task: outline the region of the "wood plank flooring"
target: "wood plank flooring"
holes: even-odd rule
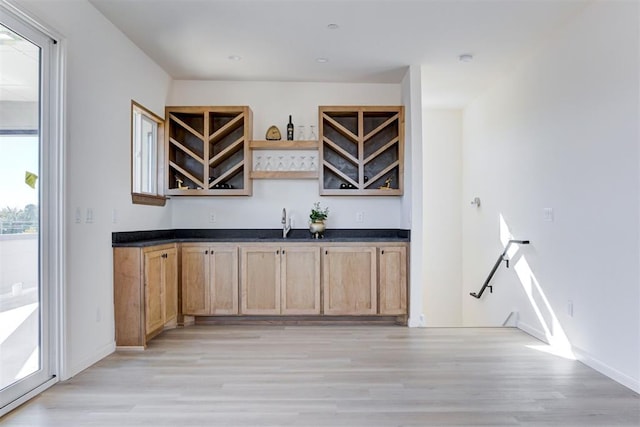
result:
[[[548,426],[640,426],[640,396],[582,364],[530,348],[542,344],[519,330],[510,328],[436,329],[419,329],[394,326],[266,326],[198,325],[189,328],[167,331],[152,341],[145,352],[117,352],[66,382],[54,386],[35,399],[0,420],[2,426],[365,426]]]

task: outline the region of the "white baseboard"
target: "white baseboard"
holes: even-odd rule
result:
[[[421,325],[418,319],[410,317],[408,320],[407,325],[408,327],[412,328],[416,327],[420,327]]]
[[[548,344],[547,338],[543,331],[541,331],[538,329],[519,320],[514,325],[519,329],[537,339],[547,344]]]
[[[597,359],[584,350],[572,345],[571,349],[577,360],[589,367],[626,387],[639,394],[640,394],[640,380],[631,377],[611,367]],[[548,344],[545,334],[541,331],[523,322],[518,322],[516,327],[526,333]]]
[[[143,346],[116,346],[115,350],[118,351],[124,351],[137,352],[141,352],[145,350],[145,347]]]
[[[99,349],[92,355],[84,359],[74,366],[70,367],[65,371],[69,374],[66,378],[62,379],[63,381],[68,379],[72,377],[86,369],[114,352],[116,348],[114,340]]]
[[[577,359],[578,360],[586,365],[608,377],[639,394],[640,394],[640,380],[631,377],[607,365],[594,357],[587,352],[574,346],[572,349]]]

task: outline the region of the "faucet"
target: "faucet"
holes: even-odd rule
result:
[[[291,223],[290,218],[287,218],[286,210],[287,209],[283,208],[282,213],[282,217],[281,222],[283,225],[283,239],[286,239],[287,235],[291,228]]]

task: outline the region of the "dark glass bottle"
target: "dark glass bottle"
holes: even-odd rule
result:
[[[289,115],[289,122],[287,125],[287,140],[292,141],[294,138],[294,126],[292,122],[292,117],[293,116]]]

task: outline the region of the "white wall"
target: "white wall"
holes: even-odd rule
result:
[[[531,245],[520,249],[513,259],[514,268],[500,270],[494,283],[494,292],[479,300],[463,296],[463,319],[465,325],[500,325],[512,309],[520,312],[519,327],[551,341],[561,341],[564,333],[578,357],[586,363],[637,391],[640,387],[639,191],[638,119],[639,115],[638,2],[593,2],[577,17],[551,37],[548,43],[523,63],[515,72],[469,106],[464,112],[463,201],[478,195],[483,201],[479,210],[463,209],[463,295],[479,287],[501,250],[499,214],[516,238],[531,239]],[[553,208],[554,221],[543,220],[543,208]],[[573,301],[573,317],[568,314],[568,301]],[[540,309],[539,317],[533,310],[534,305]]]
[[[130,103],[133,98],[162,116],[170,81],[167,74],[154,63],[86,1],[25,1],[14,2],[65,37],[61,41],[66,51],[66,150],[65,161],[66,183],[66,221],[65,346],[64,375],[72,376],[112,351],[114,344],[111,231],[170,228],[171,209],[131,205],[130,193]],[[85,223],[86,208],[93,209],[94,223]],[[80,208],[82,215],[81,223],[75,223],[75,208]],[[117,212],[117,224],[112,221],[113,209]]]
[[[424,252],[424,286],[423,305],[428,326],[441,327],[462,326],[462,210],[476,209],[467,203],[461,205],[462,193],[462,110],[450,110],[425,109],[422,116],[423,130],[423,151],[422,162],[423,166]]]
[[[294,222],[294,228],[307,228],[309,212],[314,202],[319,201],[330,209],[327,226],[331,228],[399,228],[401,224],[401,197],[373,197],[319,196],[318,180],[254,180],[252,197],[221,197],[209,198],[187,197],[173,197],[170,202],[173,213],[173,228],[281,228],[281,208],[286,208]],[[289,114],[295,125],[318,126],[318,105],[401,105],[400,84],[347,84],[323,83],[259,82],[173,81],[167,105],[249,105],[253,111],[254,139],[265,139],[265,134],[270,125],[276,125],[284,135]],[[364,222],[356,222],[356,212],[364,212]],[[215,212],[216,222],[211,224],[209,215]]]
[[[422,161],[422,97],[421,66],[413,65],[408,68],[402,83],[402,97],[405,108],[405,194],[402,200],[402,215],[403,227],[411,229],[411,243],[409,255],[410,269],[408,277],[409,295],[408,323],[409,327],[426,326],[423,308],[423,293],[424,263],[411,260],[422,260],[424,239],[423,226],[423,214],[422,203],[423,195],[421,182],[423,174]]]

